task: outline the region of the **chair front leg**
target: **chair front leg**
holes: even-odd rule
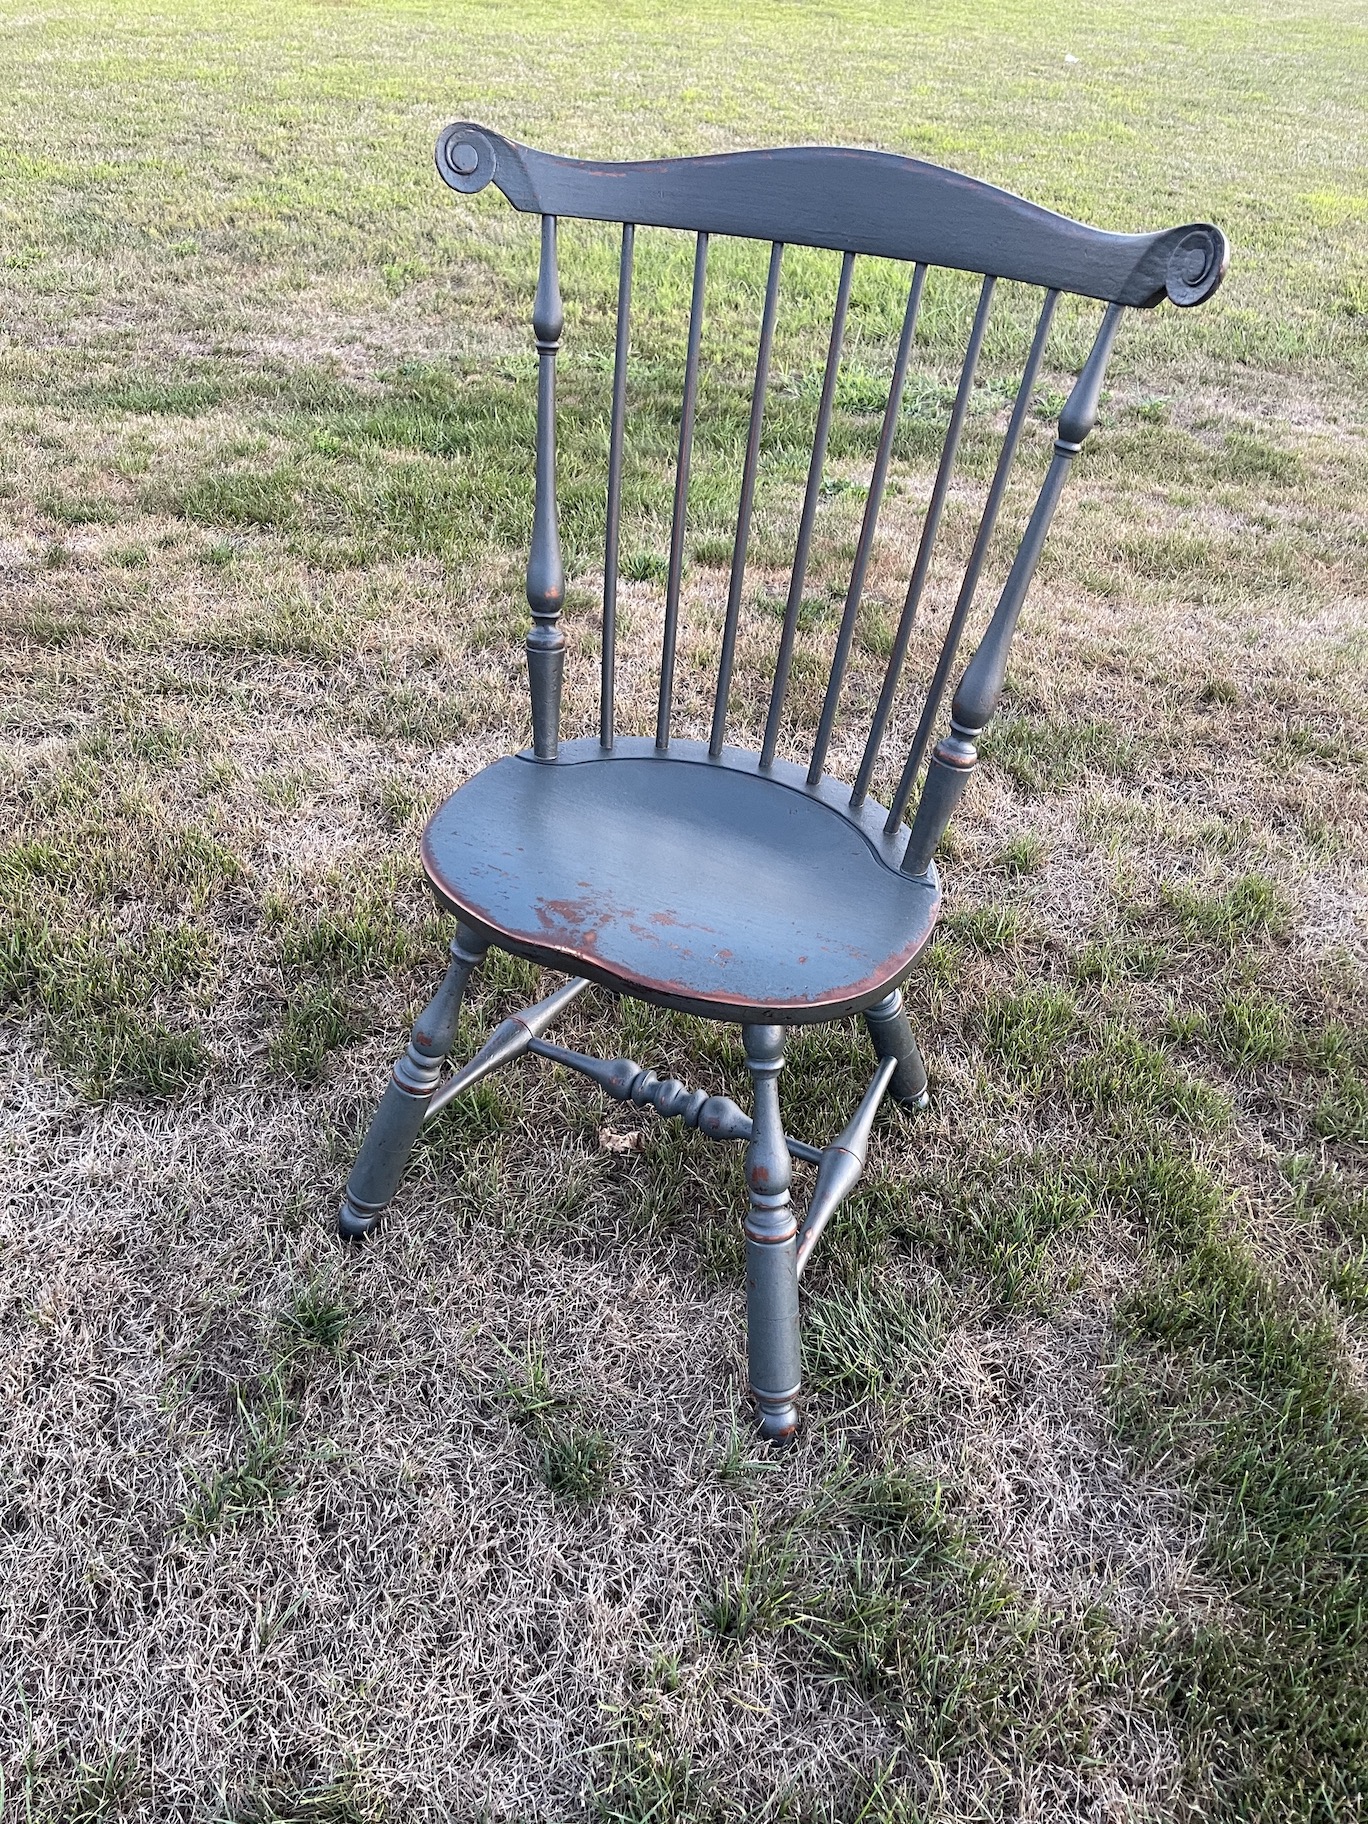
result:
[[[892,1099],[905,1109],[923,1110],[929,1105],[928,1074],[905,1011],[901,990],[896,989],[863,1015],[875,1055],[880,1061],[893,1056],[898,1062],[889,1091]]]
[[[390,1079],[350,1173],[338,1217],[339,1234],[347,1240],[358,1241],[375,1229],[395,1194],[440,1077],[442,1066],[454,1043],[463,996],[471,974],[486,953],[486,946],[472,931],[460,925],[450,947],[451,961],[441,986],[416,1023],[407,1048],[394,1065]]]
[[[783,1061],[785,1029],[774,1025],[749,1025],[742,1028],[746,1059],[754,1084],[754,1123],[744,1159],[750,1204],[745,1226],[747,1262],[748,1377],[762,1435],[777,1442],[791,1438],[797,1427],[801,1373],[796,1236],[797,1226],[790,1202],[791,1165],[780,1111],[778,1080]]]

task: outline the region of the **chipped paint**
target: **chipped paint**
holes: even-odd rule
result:
[[[831,1017],[872,1004],[905,975],[930,936],[940,900],[938,887],[897,872],[872,850],[864,832],[832,805],[739,770],[702,768],[625,758],[622,762],[532,769],[513,758],[493,763],[438,808],[423,838],[424,865],[440,902],[503,947],[656,1001],[714,1017],[788,1021]]]

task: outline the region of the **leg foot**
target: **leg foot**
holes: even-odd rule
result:
[[[762,1436],[773,1441],[787,1441],[799,1425],[797,1400],[801,1386],[796,1229],[789,1193],[791,1170],[780,1110],[777,1078],[783,1062],[784,1028],[758,1025],[742,1028],[747,1061],[754,1083],[755,1110],[752,1134],[746,1150],[746,1176],[751,1200],[745,1226],[747,1253],[748,1376]]]
[[[898,1061],[889,1092],[892,1099],[905,1109],[922,1110],[929,1106],[929,1095],[927,1071],[909,1024],[900,990],[895,989],[882,1001],[865,1012],[865,1022],[876,1057],[882,1060],[892,1056]]]
[[[418,1020],[405,1053],[398,1060],[351,1171],[338,1215],[338,1232],[344,1240],[358,1242],[377,1227],[394,1195],[425,1117],[445,1059],[454,1042],[465,987],[472,972],[485,953],[485,946],[467,929],[459,926],[451,947],[451,962],[441,986]]]

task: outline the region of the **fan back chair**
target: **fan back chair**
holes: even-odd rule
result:
[[[613,1097],[675,1117],[712,1138],[745,1141],[748,1370],[761,1433],[782,1440],[796,1429],[800,1388],[798,1280],[824,1227],[858,1180],[881,1099],[924,1107],[928,1080],[899,989],[930,936],[942,897],[933,855],[976,765],[977,748],[998,703],[1015,627],[1066,477],[1095,420],[1106,364],[1126,308],[1201,304],[1219,286],[1229,254],[1223,233],[1206,224],[1135,236],[1099,231],[932,164],[879,152],[805,147],[635,164],[550,157],[471,124],[454,124],[437,141],[437,169],[451,188],[469,195],[494,182],[516,209],[540,216],[540,267],[532,320],[539,360],[533,520],[527,578],[532,747],[484,768],[439,806],[423,836],[422,861],[439,905],[458,920],[448,971],[399,1060],[352,1169],[338,1219],[342,1236],[357,1241],[381,1222],[422,1125],[481,1078],[528,1052],[583,1073]],[[616,616],[634,240],[640,227],[688,230],[696,236],[654,737],[623,737],[615,721]],[[556,500],[556,363],[562,328],[556,229],[562,217],[622,224],[606,506],[598,736],[561,741],[564,581]],[[710,237],[771,242],[709,741],[672,734],[687,507]],[[729,710],[783,251],[787,244],[832,249],[843,255],[792,568],[759,752],[727,744]],[[848,589],[808,765],[778,756],[857,257],[880,256],[910,265],[908,298]],[[888,471],[927,273],[937,266],[983,276],[901,617],[853,782],[826,770]],[[1040,312],[950,620],[890,804],[870,798],[936,541],[997,282],[1006,278],[1041,288]],[[621,1059],[604,1061],[549,1043],[545,1033],[590,981],[645,1002],[741,1026],[754,1112]],[[947,733],[931,745],[1028,412],[1060,293],[1101,301],[1100,327],[1059,417],[1052,457],[991,617],[953,697]],[[847,1128],[822,1150],[785,1135],[778,1096],[786,1027],[863,1014],[878,1067]],[[546,999],[504,1021],[467,1065],[441,1081],[467,983],[491,945],[573,977]],[[790,1202],[792,1158],[818,1167],[802,1222]]]

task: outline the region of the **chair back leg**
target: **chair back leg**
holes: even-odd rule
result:
[[[460,925],[450,947],[451,962],[440,987],[415,1024],[408,1047],[394,1065],[389,1082],[352,1169],[338,1215],[339,1234],[349,1241],[360,1241],[376,1227],[395,1194],[440,1077],[442,1065],[454,1045],[461,1006],[468,979],[485,954],[486,946],[468,929]]]
[[[889,1093],[902,1108],[921,1111],[929,1105],[928,1074],[905,1011],[901,990],[895,988],[887,997],[865,1013],[866,1027],[876,1056],[881,1060],[892,1057],[898,1060]]]
[[[791,1166],[780,1110],[778,1078],[783,1062],[785,1028],[775,1025],[747,1025],[742,1028],[746,1060],[754,1083],[754,1120],[744,1162],[750,1204],[746,1220],[748,1378],[762,1435],[774,1441],[786,1441],[796,1432],[801,1377],[796,1228],[790,1197]]]

